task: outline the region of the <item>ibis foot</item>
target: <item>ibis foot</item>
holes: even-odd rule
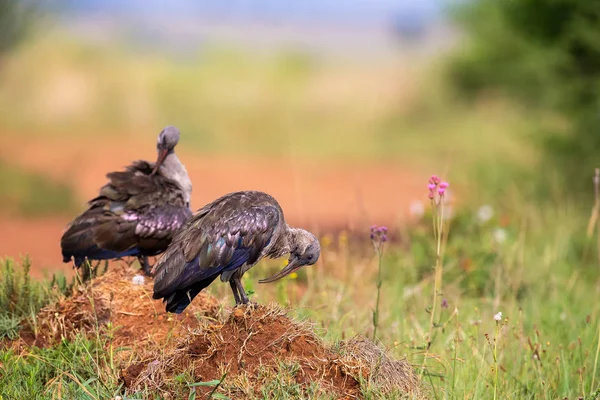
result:
[[[149,263],[148,258],[149,257],[143,256],[138,256],[138,261],[145,276],[152,277],[152,268]]]

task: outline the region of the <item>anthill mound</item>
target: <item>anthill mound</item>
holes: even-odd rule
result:
[[[224,312],[216,298],[201,292],[182,315],[167,314],[161,301],[152,300],[152,279],[138,277],[138,271],[124,264],[113,264],[107,273],[78,288],[73,295],[41,310],[35,318],[35,327],[24,327],[19,345],[50,346],[64,339],[69,340],[80,334],[103,339],[107,347],[121,348],[115,361],[121,366],[121,379],[128,394],[151,393],[160,394],[162,398],[180,398],[183,374],[186,382],[199,382],[225,378],[218,390],[233,399],[278,398],[279,388],[295,386],[308,399],[321,392],[336,398],[362,398],[363,385],[368,384],[385,392],[397,392],[421,398],[418,380],[407,362],[390,359],[384,351],[366,339],[354,339],[332,348],[324,344],[314,332],[311,323],[291,320],[282,308],[276,305],[262,306],[253,304],[234,308],[231,312]],[[198,395],[207,393],[212,389],[197,387]]]
[[[241,399],[276,395],[269,392],[270,382],[281,380],[283,375],[304,389],[317,383],[318,390],[340,398],[362,398],[360,383],[370,382],[382,389],[418,395],[418,382],[410,366],[404,361],[392,361],[382,350],[365,339],[357,339],[342,344],[335,350],[325,345],[314,333],[310,323],[292,321],[278,305],[251,305],[234,308],[231,314],[222,321],[205,323],[201,328],[192,332],[173,350],[166,352],[157,351],[142,362],[133,364],[123,371],[122,380],[130,393],[146,389],[160,392],[168,396],[175,377],[182,373],[191,375],[191,379],[197,382],[219,379],[228,374],[219,388],[232,398]],[[382,374],[394,375],[383,379]],[[377,364],[377,371],[372,368]]]
[[[24,328],[21,337],[27,344],[43,347],[51,345],[63,339],[71,339],[80,332],[94,338],[98,332],[106,335],[114,346],[151,348],[157,346],[164,348],[167,339],[179,337],[190,329],[198,328],[201,317],[214,318],[219,310],[219,302],[213,297],[204,293],[200,294],[186,312],[178,316],[167,314],[161,300],[152,300],[153,280],[138,275],[138,271],[124,264],[115,264],[110,266],[109,271],[86,285],[78,287],[73,295],[43,309],[38,314],[35,320],[37,326]]]

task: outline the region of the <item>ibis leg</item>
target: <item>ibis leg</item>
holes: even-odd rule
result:
[[[241,304],[241,302],[239,292],[236,284],[234,280],[232,278],[230,281],[230,284],[232,291],[233,292],[236,304],[237,305]]]
[[[239,300],[240,298],[242,304],[247,304],[249,303],[249,299],[243,287],[241,281],[241,279],[237,274],[232,277],[232,280],[235,284],[236,285],[239,292]]]
[[[148,257],[144,256],[139,256],[138,259],[139,262],[145,275],[147,276],[151,276],[151,268],[148,259]]]

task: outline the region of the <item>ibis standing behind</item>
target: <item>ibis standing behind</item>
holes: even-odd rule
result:
[[[169,125],[158,135],[157,146],[158,157],[154,164],[144,161],[134,161],[126,170],[107,174],[109,182],[100,189],[99,196],[89,201],[88,208],[68,225],[61,239],[63,262],[73,261],[78,268],[86,259],[93,260],[115,259],[128,256],[137,256],[146,274],[150,272],[148,257],[158,255],[166,250],[176,232],[191,217],[190,202],[192,185],[186,170],[176,155],[174,150],[180,138],[179,129]]]
[[[313,265],[320,256],[320,247],[318,239],[311,233],[305,230],[288,226],[285,221],[282,209],[276,200],[266,193],[255,191],[244,191],[228,194],[199,209],[178,233],[167,250],[154,266],[153,271],[155,277],[153,298],[158,299],[163,298],[168,312],[181,313],[201,290],[207,287],[219,276],[223,282],[229,282],[235,299],[236,304],[245,304],[249,301],[241,282],[242,275],[264,257],[277,258],[290,253],[288,264],[280,271],[270,278],[259,281],[260,283],[273,282],[306,265]]]

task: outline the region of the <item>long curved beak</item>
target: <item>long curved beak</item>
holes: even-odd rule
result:
[[[276,281],[297,270],[302,267],[298,259],[295,258],[288,262],[288,264],[281,270],[272,276],[258,281],[260,283],[270,283]]]
[[[157,160],[151,174],[152,175],[156,174],[156,173],[164,161],[166,157],[168,154],[168,150],[166,149],[161,149],[159,152]]]

